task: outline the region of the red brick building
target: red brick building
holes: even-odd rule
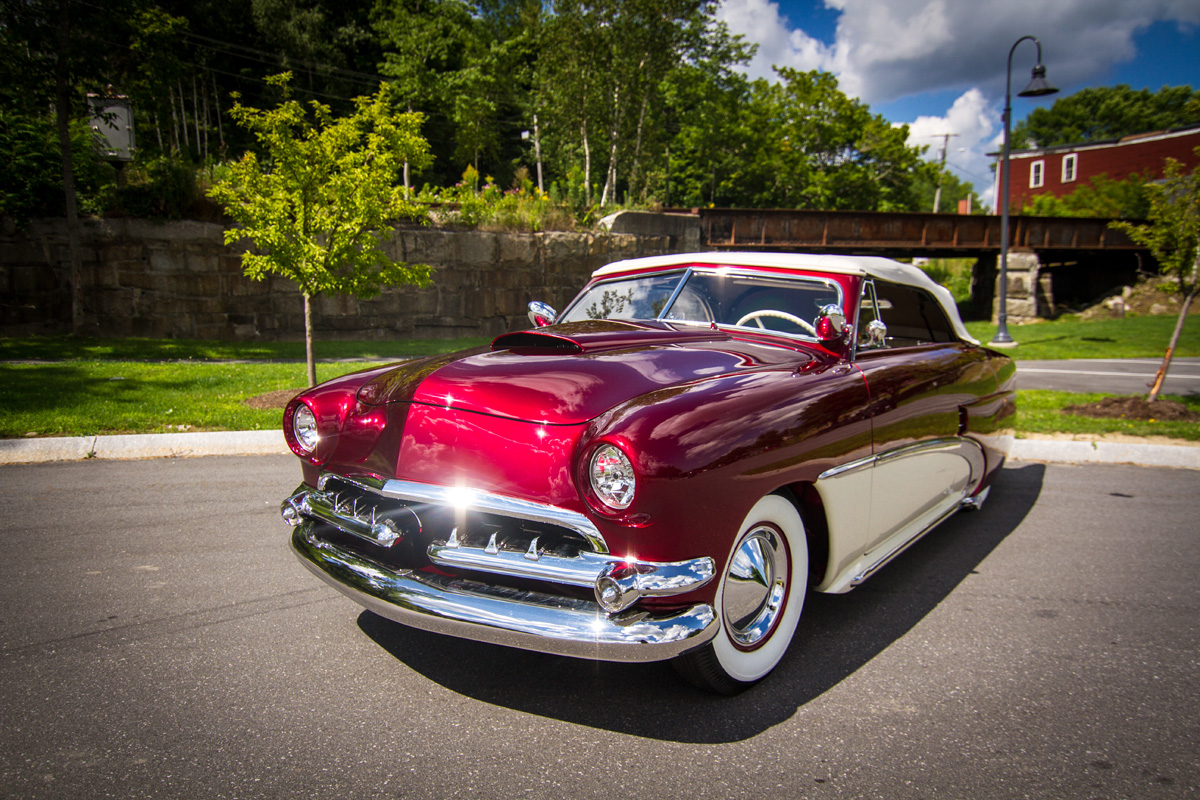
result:
[[[1200,125],[1169,130],[1134,134],[1117,139],[1010,152],[1010,211],[1017,212],[1036,195],[1049,194],[1060,197],[1071,193],[1094,177],[1102,174],[1112,180],[1123,180],[1134,174],[1156,178],[1161,177],[1165,159],[1169,157],[1181,162],[1190,170],[1200,163],[1195,151],[1200,145]],[[996,198],[1000,196],[999,168],[997,169]]]

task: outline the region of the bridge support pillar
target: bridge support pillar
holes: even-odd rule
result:
[[[1049,316],[1053,313],[1053,300],[1049,281],[1040,280],[1041,265],[1037,253],[1031,251],[1017,252],[1008,252],[1007,276],[1007,322],[1017,324],[1032,321]],[[999,272],[992,304],[992,321],[997,323],[999,308]]]

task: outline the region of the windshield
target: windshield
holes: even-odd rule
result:
[[[570,322],[592,319],[639,320],[656,319],[673,322],[744,327],[815,338],[814,321],[822,307],[829,304],[841,304],[840,290],[836,284],[816,278],[778,276],[717,270],[688,270],[674,273],[639,276],[599,283],[587,288],[565,311],[557,322]]]

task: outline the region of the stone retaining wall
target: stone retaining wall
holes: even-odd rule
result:
[[[614,233],[500,233],[408,227],[396,229],[384,248],[390,257],[435,267],[433,286],[388,288],[372,300],[346,296],[319,297],[314,305],[314,324],[320,339],[444,338],[493,335],[529,325],[524,311],[529,300],[540,299],[561,310],[595,269],[619,259],[671,252],[671,237]],[[224,246],[222,225],[209,223],[115,219],[84,221],[81,242],[84,334],[105,337],[141,336],[204,339],[279,340],[303,337],[302,299],[291,282],[280,278],[252,282],[242,274],[239,246]],[[68,249],[65,220],[40,220],[21,231],[6,223],[0,234],[0,335],[68,332],[71,315]]]

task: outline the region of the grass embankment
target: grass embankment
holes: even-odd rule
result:
[[[1019,346],[1005,352],[1018,360],[1124,358],[1162,358],[1176,322],[1175,316],[1131,316],[1120,319],[1109,319],[1085,321],[1072,317],[1026,325],[1010,325],[1007,330]],[[1183,357],[1200,357],[1200,320],[1189,319],[1181,335],[1175,355]],[[985,322],[971,322],[966,324],[968,331],[981,342],[987,343],[995,335],[996,325]]]
[[[281,422],[279,410],[255,410],[243,401],[274,390],[297,389],[304,384],[303,343],[239,343],[133,339],[101,340],[66,337],[0,338],[0,360],[44,360],[45,364],[0,364],[0,438],[198,430],[247,430],[276,428]],[[1174,317],[1129,317],[1121,320],[1081,321],[1070,319],[1009,328],[1019,347],[1008,352],[1019,359],[1098,358],[1159,358],[1174,326]],[[1062,407],[1090,403],[1106,395],[1029,390],[1018,393],[1018,433],[1123,434],[1134,436],[1161,436],[1200,441],[1200,425],[1193,423],[1096,419],[1059,413]],[[318,356],[334,359],[383,359],[422,356],[487,344],[485,339],[380,341],[376,342],[319,342]],[[1185,330],[1176,355],[1200,357],[1200,326],[1190,325]],[[318,363],[319,381],[367,367],[360,362]],[[995,326],[972,322],[967,329],[984,343],[994,335]],[[1200,398],[1173,397],[1200,414]]]
[[[104,340],[63,337],[0,339],[0,360],[28,360],[48,363],[0,363],[0,438],[214,430],[257,430],[277,428],[282,422],[279,409],[252,409],[243,401],[268,392],[305,386],[304,343],[238,343],[142,339]],[[401,359],[449,352],[488,343],[486,339],[402,340],[387,342],[319,342],[319,357],[345,359]],[[359,360],[317,364],[317,379],[322,381],[371,366]]]

